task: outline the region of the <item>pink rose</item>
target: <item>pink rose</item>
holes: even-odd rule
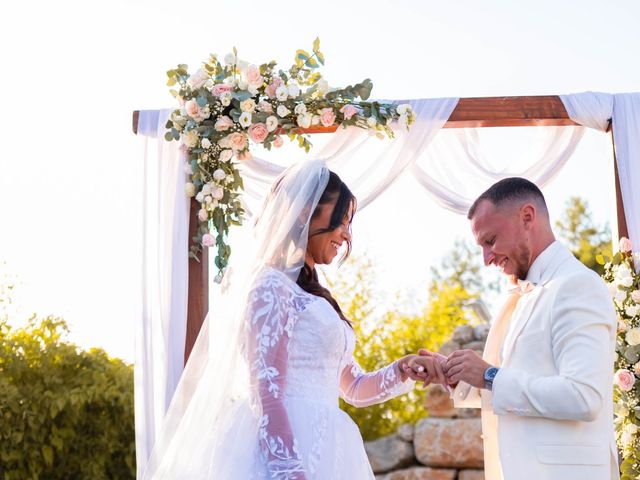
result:
[[[246,160],[250,160],[252,157],[251,153],[247,150],[240,152],[237,156],[237,158],[242,161]]]
[[[243,150],[247,145],[247,140],[244,134],[237,132],[235,132],[228,136],[228,137],[231,142],[231,147],[235,150]]]
[[[320,121],[324,127],[328,127],[332,125],[335,122],[336,116],[332,108],[323,108],[320,112]]]
[[[247,68],[246,75],[247,84],[259,87],[263,85],[263,78],[260,73],[259,68],[255,65],[251,65]]]
[[[186,100],[184,107],[187,115],[194,119],[199,121],[201,117],[201,111],[200,107],[196,101],[192,99],[187,101]]]
[[[283,140],[281,136],[276,136],[276,137],[273,142],[273,146],[276,148],[278,148],[282,147],[283,143]]]
[[[215,124],[214,127],[216,131],[225,131],[232,127],[233,125],[233,121],[227,116],[223,116],[219,118],[218,119]]]
[[[631,297],[634,302],[639,303],[640,303],[640,290],[635,290],[631,293]]]
[[[218,97],[224,93],[230,92],[233,90],[233,86],[229,84],[215,84],[211,90],[212,95],[218,96]]]
[[[629,391],[632,389],[635,382],[635,376],[628,370],[624,369],[620,369],[615,372],[614,379],[614,384],[619,388],[624,391]]]
[[[265,92],[269,98],[275,98],[276,94],[276,90],[284,83],[280,77],[272,77],[271,81],[267,87],[266,86]]]
[[[351,105],[344,105],[340,110],[341,113],[343,113],[345,120],[350,120],[357,112],[358,114],[358,110],[355,106]]]
[[[269,102],[265,101],[260,101],[257,106],[257,110],[267,113],[271,113],[273,112],[273,108],[271,104]]]
[[[209,234],[204,234],[202,240],[202,245],[206,247],[214,247],[216,244],[216,240],[214,236]]]
[[[225,115],[216,120],[216,124],[212,127],[215,128],[217,132],[223,132],[229,130],[232,126],[233,128],[233,122],[230,118]]]
[[[619,243],[619,248],[620,252],[625,253],[630,253],[632,250],[632,246],[631,241],[627,238],[625,237],[621,237]]]
[[[256,143],[262,143],[268,135],[268,131],[266,125],[263,123],[256,123],[250,126],[248,130],[248,134],[252,141]]]
[[[208,214],[206,210],[202,209],[200,209],[198,213],[198,219],[202,222],[206,221],[208,218]]]

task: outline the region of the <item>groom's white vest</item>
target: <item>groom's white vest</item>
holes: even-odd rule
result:
[[[461,382],[452,394],[456,407],[481,407],[485,456],[485,480],[611,480],[619,478],[613,423],[612,379],[617,324],[611,299],[603,282],[595,273],[585,267],[559,242],[553,242],[534,262],[526,279],[537,285],[517,301],[512,297],[492,326],[482,358],[501,368],[494,381],[493,391],[475,389]]]

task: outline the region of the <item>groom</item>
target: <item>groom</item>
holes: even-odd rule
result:
[[[613,429],[612,380],[616,333],[615,313],[605,285],[595,273],[584,266],[561,244],[554,238],[544,197],[536,185],[522,178],[508,178],[494,184],[475,201],[468,214],[475,239],[482,249],[485,266],[495,265],[505,274],[516,278],[518,283],[498,318],[493,322],[482,359],[470,350],[456,351],[438,365],[435,356],[424,357],[422,364],[413,366],[415,370],[428,372],[427,382],[441,380],[443,373],[448,384],[456,386],[453,395],[456,407],[482,406],[486,480],[610,480],[619,478],[616,447]]]

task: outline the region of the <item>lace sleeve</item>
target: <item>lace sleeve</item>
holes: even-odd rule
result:
[[[260,428],[259,432],[261,453],[266,464],[271,478],[285,480],[302,480],[306,479],[304,468],[290,424],[286,408],[283,401],[288,360],[288,344],[296,318],[291,289],[288,280],[275,273],[264,275],[255,289],[253,289],[249,299],[250,341],[249,357],[251,364],[251,377],[261,409]]]
[[[350,404],[356,407],[364,407],[383,402],[410,391],[414,388],[415,382],[409,380],[402,382],[397,361],[374,372],[369,373],[365,373],[355,360],[351,358],[351,361],[343,368],[340,379],[340,389],[342,398]]]

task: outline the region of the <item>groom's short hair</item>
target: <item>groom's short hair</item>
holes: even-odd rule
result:
[[[544,196],[539,188],[532,182],[520,177],[510,177],[497,182],[490,187],[477,198],[469,209],[467,217],[471,221],[480,203],[486,200],[490,202],[497,208],[516,202],[531,202],[548,215],[548,211]]]

